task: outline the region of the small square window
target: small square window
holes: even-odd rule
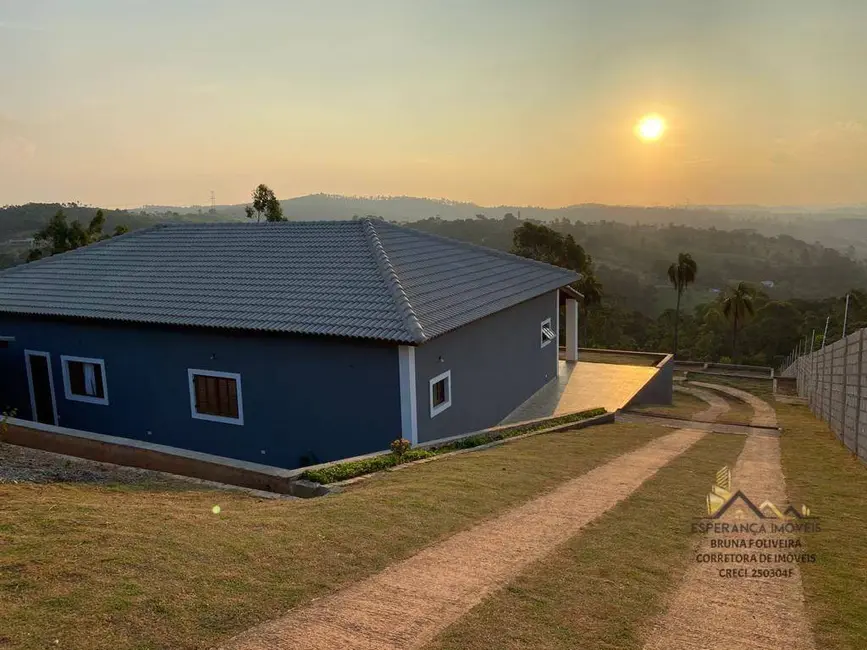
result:
[[[450,371],[447,371],[430,380],[430,416],[433,417],[447,409],[451,406],[451,378]]]
[[[104,359],[76,357],[61,355],[61,361],[65,395],[68,400],[95,404],[108,405],[107,389]]]
[[[542,321],[540,335],[541,333],[540,343],[540,347],[544,348],[553,341],[556,340],[556,333],[553,331],[551,317]]]
[[[191,414],[193,418],[235,424],[243,424],[243,410],[241,394],[241,379],[239,374],[214,371],[196,370],[188,370],[190,386]]]

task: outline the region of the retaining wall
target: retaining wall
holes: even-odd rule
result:
[[[673,396],[673,387],[674,359],[673,355],[667,355],[656,365],[657,371],[649,380],[633,397],[624,408],[645,404],[671,404]]]

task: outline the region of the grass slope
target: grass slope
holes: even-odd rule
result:
[[[771,380],[767,379],[763,380],[733,377],[729,377],[722,375],[704,375],[694,374],[689,376],[689,381],[687,385],[693,381],[703,383],[719,384],[741,389],[763,399],[770,401],[773,399],[773,385]],[[730,396],[726,396],[727,399],[735,400],[736,398]]]
[[[672,405],[660,405],[654,404],[631,407],[628,410],[648,415],[658,414],[670,417],[689,419],[708,408],[710,404],[693,395],[677,391],[673,393]]]
[[[782,462],[790,501],[797,506],[805,503],[821,521],[821,532],[803,536],[808,551],[817,555],[817,563],[800,565],[808,611],[818,647],[824,650],[851,650],[867,648],[867,468],[843,446],[825,424],[814,417],[806,407],[776,404],[778,418],[784,430],[781,440]]]
[[[261,500],[234,491],[109,488],[80,484],[0,484],[0,646],[26,650],[49,647],[84,648],[91,650],[181,650],[208,647],[259,622],[378,571],[436,541],[534,497],[606,461],[671,431],[660,427],[614,424],[535,437],[476,453],[460,455],[404,471],[377,475],[342,494],[314,500]],[[221,514],[212,514],[213,505],[221,505]]]
[[[709,435],[663,469],[626,500],[587,527],[585,531],[549,557],[537,563],[500,592],[489,598],[427,646],[425,650],[503,650],[524,648],[608,650],[640,648],[654,617],[660,615],[689,565],[693,547],[701,540],[689,532],[694,517],[703,515],[705,496],[719,467],[733,464],[744,443],[744,437]]]

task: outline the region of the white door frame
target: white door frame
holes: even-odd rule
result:
[[[24,350],[26,371],[27,375],[32,417],[34,422],[38,422],[38,418],[36,404],[35,391],[30,361],[30,357],[37,356],[45,357],[47,365],[49,380],[50,395],[52,403],[52,410],[54,418],[53,425],[58,425],[59,421],[57,409],[55,389],[53,379],[53,373],[50,354],[48,352],[31,350]]]

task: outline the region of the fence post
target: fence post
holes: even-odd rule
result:
[[[864,329],[859,330],[859,343],[857,363],[857,390],[855,419],[854,442],[855,454],[860,457],[859,450],[860,417],[862,401],[862,366],[864,347]]]

